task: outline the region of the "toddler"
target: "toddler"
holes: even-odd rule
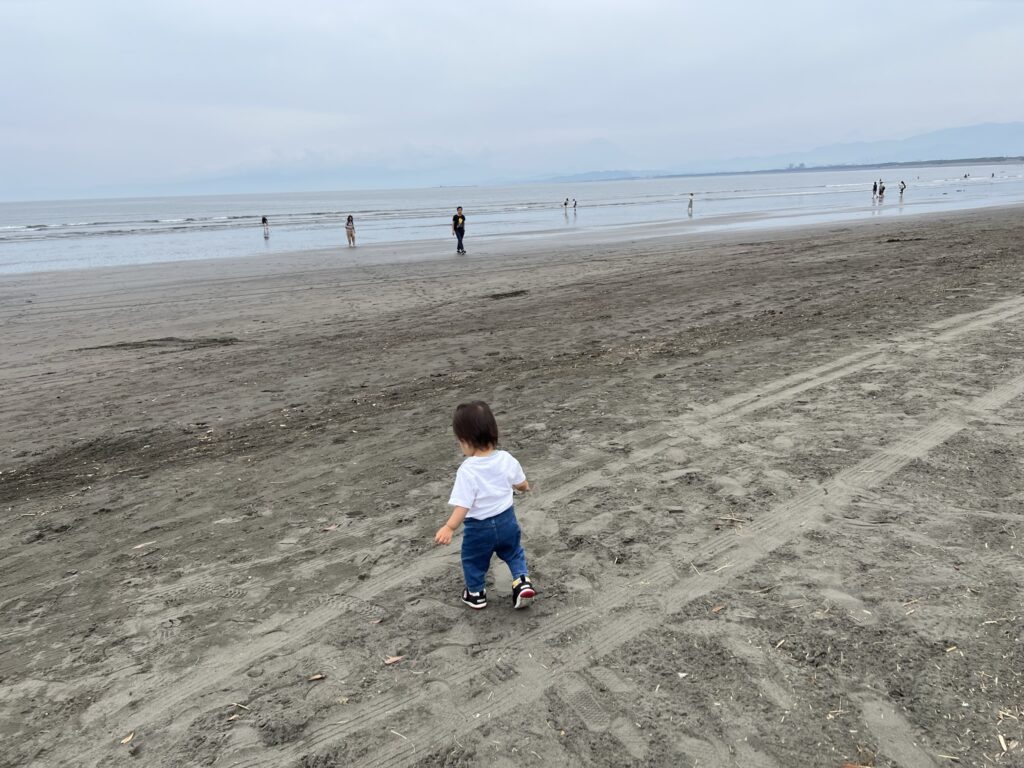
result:
[[[509,567],[512,577],[512,597],[514,609],[526,608],[537,593],[528,577],[525,553],[521,544],[521,531],[513,507],[513,489],[524,492],[530,489],[520,463],[507,452],[497,448],[498,430],[494,416],[487,404],[479,400],[457,406],[453,419],[453,430],[465,458],[458,471],[448,504],[454,509],[447,523],[436,532],[435,539],[436,544],[450,544],[453,533],[465,522],[461,553],[465,584],[462,601],[475,610],[487,607],[485,580],[492,556],[495,552]]]

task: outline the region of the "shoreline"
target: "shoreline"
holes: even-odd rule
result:
[[[67,203],[11,210],[0,227],[0,275],[10,275],[131,265],[139,262],[184,263],[213,258],[256,258],[336,248],[345,242],[339,223],[345,209],[355,210],[358,250],[337,257],[351,261],[408,259],[410,250],[437,253],[447,238],[446,212],[453,199],[442,189],[368,194],[365,199],[354,193],[286,195],[269,209],[272,237],[261,242],[256,236],[262,199],[221,196],[203,202],[169,199]],[[686,217],[686,196],[672,180],[601,182],[572,217],[545,198],[564,191],[556,186],[478,189],[461,201],[473,212],[469,236],[482,248],[503,248],[512,243],[539,238],[555,242],[580,234],[583,239],[607,240],[620,231],[675,233],[723,232],[864,219],[905,217],[925,213],[1024,204],[1024,178],[1020,173],[968,179],[951,178],[949,168],[933,168],[913,182],[905,202],[895,196],[877,206],[869,197],[861,172],[812,173],[802,185],[783,174],[731,184],[708,176],[697,190],[695,217]]]
[[[951,754],[965,765],[982,765],[1002,736],[1013,759],[1024,751],[1024,720],[996,716],[1024,696],[1018,632],[1007,607],[1019,604],[1024,530],[1024,304],[1020,207],[759,232],[516,244],[507,251],[419,261],[343,266],[328,252],[277,258],[35,274],[2,283],[0,314],[5,330],[0,381],[8,440],[1,457],[0,720],[6,723],[0,763],[101,768],[136,750],[146,766],[406,766],[486,762],[498,740],[547,765],[799,765],[930,765]],[[432,545],[459,457],[449,426],[454,404],[478,397],[492,403],[507,447],[539,491],[516,501],[532,578],[542,592],[529,611],[510,611],[508,574],[495,562],[485,612],[462,607],[458,550]]]
[[[682,248],[690,241],[703,248],[708,242],[728,242],[733,238],[790,236],[805,232],[812,235],[837,227],[884,225],[924,218],[938,219],[1024,208],[1024,203],[1000,203],[948,210],[885,211],[883,216],[864,216],[873,208],[835,214],[799,213],[775,217],[770,224],[759,214],[729,216],[726,224],[706,223],[700,219],[675,219],[580,230],[550,229],[536,232],[467,237],[467,244],[482,243],[470,255],[475,258],[531,257],[561,246],[572,248],[609,247],[645,241],[654,243],[679,239]],[[26,282],[59,280],[61,276],[84,278],[92,275],[114,279],[149,271],[162,278],[161,272],[187,270],[200,273],[236,272],[240,275],[265,275],[289,272],[289,267],[295,265],[302,269],[356,269],[420,263],[436,263],[463,257],[439,250],[444,240],[437,238],[363,245],[351,250],[339,242],[337,246],[251,255],[23,272],[0,273],[0,284],[10,286]],[[358,256],[361,260],[337,260],[342,258]]]

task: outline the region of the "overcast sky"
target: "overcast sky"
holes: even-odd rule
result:
[[[784,153],[839,142],[898,138],[945,127],[1024,120],[1024,3],[1013,0],[809,0],[805,2],[750,0],[585,0],[439,3],[426,0],[295,0],[273,3],[227,0],[0,0],[2,107],[0,122],[0,199],[18,199],[177,188],[215,178],[228,186],[274,184],[266,179],[329,174],[338,188],[409,183],[439,184],[533,177],[601,169],[678,169],[696,161]]]

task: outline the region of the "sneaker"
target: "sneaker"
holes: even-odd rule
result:
[[[520,609],[528,607],[530,603],[537,593],[527,576],[523,576],[513,581],[513,604],[515,609]]]
[[[486,591],[482,590],[478,593],[472,593],[465,589],[462,595],[462,601],[467,605],[474,609],[481,609],[486,608],[487,604],[486,595]]]

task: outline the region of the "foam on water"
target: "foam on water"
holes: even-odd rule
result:
[[[450,219],[456,205],[465,206],[470,241],[543,236],[637,227],[637,237],[670,224],[679,234],[800,224],[1024,203],[1024,164],[925,166],[894,169],[859,169],[505,186],[306,193],[11,203],[0,203],[0,274],[256,255],[344,246],[344,217],[354,214],[359,245],[422,241],[424,254],[451,251]],[[871,201],[871,184],[885,178],[888,193],[881,205]],[[263,240],[261,216],[270,219],[271,238]],[[902,203],[899,199],[898,186],[901,177],[909,185]],[[690,191],[695,194],[694,217],[686,215]],[[578,208],[562,208],[565,197],[578,199]],[[358,249],[349,256],[359,260]]]

